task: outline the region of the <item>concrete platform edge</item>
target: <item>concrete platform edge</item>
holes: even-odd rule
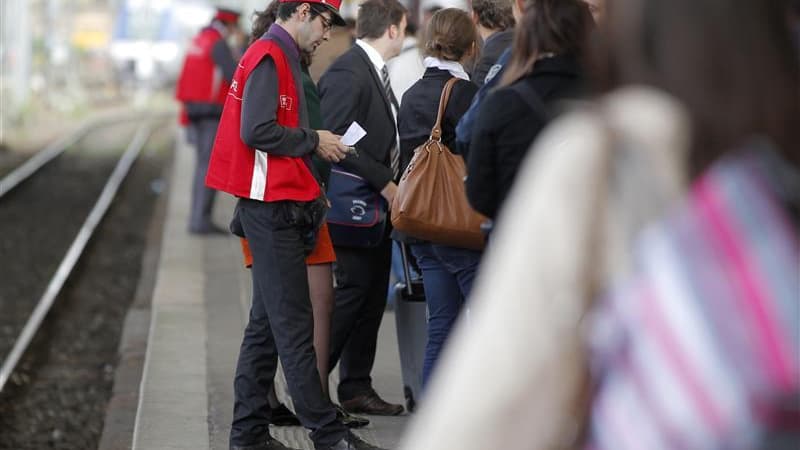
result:
[[[206,341],[204,295],[202,266],[204,247],[185,231],[189,208],[191,175],[194,165],[192,149],[185,145],[183,139],[178,139],[176,149],[159,263],[153,296],[147,348],[139,394],[132,449],[180,448],[205,450],[209,448],[208,438],[206,376]]]
[[[163,232],[171,183],[167,182],[165,191],[157,199],[152,219],[148,228],[144,254],[142,258],[140,279],[129,310],[126,316],[118,349],[119,358],[115,372],[112,394],[107,407],[101,438],[98,445],[98,450],[119,450],[132,448],[137,406],[139,397],[139,389],[142,376],[151,316],[151,303],[160,255]],[[162,176],[169,181],[174,163],[174,150],[162,171]]]

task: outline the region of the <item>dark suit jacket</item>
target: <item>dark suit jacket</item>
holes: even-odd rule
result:
[[[338,164],[345,169],[364,178],[377,191],[382,190],[393,178],[390,162],[390,149],[396,145],[396,131],[394,117],[380,79],[372,63],[362,48],[356,45],[337,59],[322,76],[318,84],[321,110],[324,128],[342,136],[353,121],[357,121],[368,134],[356,145],[358,156],[349,155]]]

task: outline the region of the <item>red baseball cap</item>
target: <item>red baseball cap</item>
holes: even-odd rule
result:
[[[332,15],[333,23],[340,26],[345,26],[346,23],[340,14],[339,9],[343,0],[278,0],[282,3],[295,2],[313,4],[319,4],[324,6],[331,11]]]
[[[223,8],[218,8],[216,13],[214,17],[215,20],[218,20],[224,23],[237,23],[241,14],[240,12],[234,10]]]

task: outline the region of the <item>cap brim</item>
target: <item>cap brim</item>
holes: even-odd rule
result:
[[[330,5],[326,4],[321,4],[324,6],[332,13],[332,21],[334,25],[340,26],[344,26],[346,25],[346,21],[340,16],[339,12],[335,8]]]

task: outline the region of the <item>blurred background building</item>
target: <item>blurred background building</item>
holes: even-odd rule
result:
[[[0,148],[21,140],[45,141],[62,125],[100,108],[122,107],[129,104],[144,105],[160,94],[164,103],[170,98],[173,85],[181,66],[186,45],[196,31],[209,22],[215,6],[223,6],[243,11],[242,26],[248,31],[252,12],[268,5],[266,0],[1,0],[0,5],[0,142]],[[320,49],[311,73],[318,77],[329,63],[351,43],[349,30],[337,30],[331,44]],[[468,8],[467,0],[403,0],[413,16],[420,17],[423,11],[432,6]],[[360,0],[344,0],[342,8],[345,17],[355,17]]]

